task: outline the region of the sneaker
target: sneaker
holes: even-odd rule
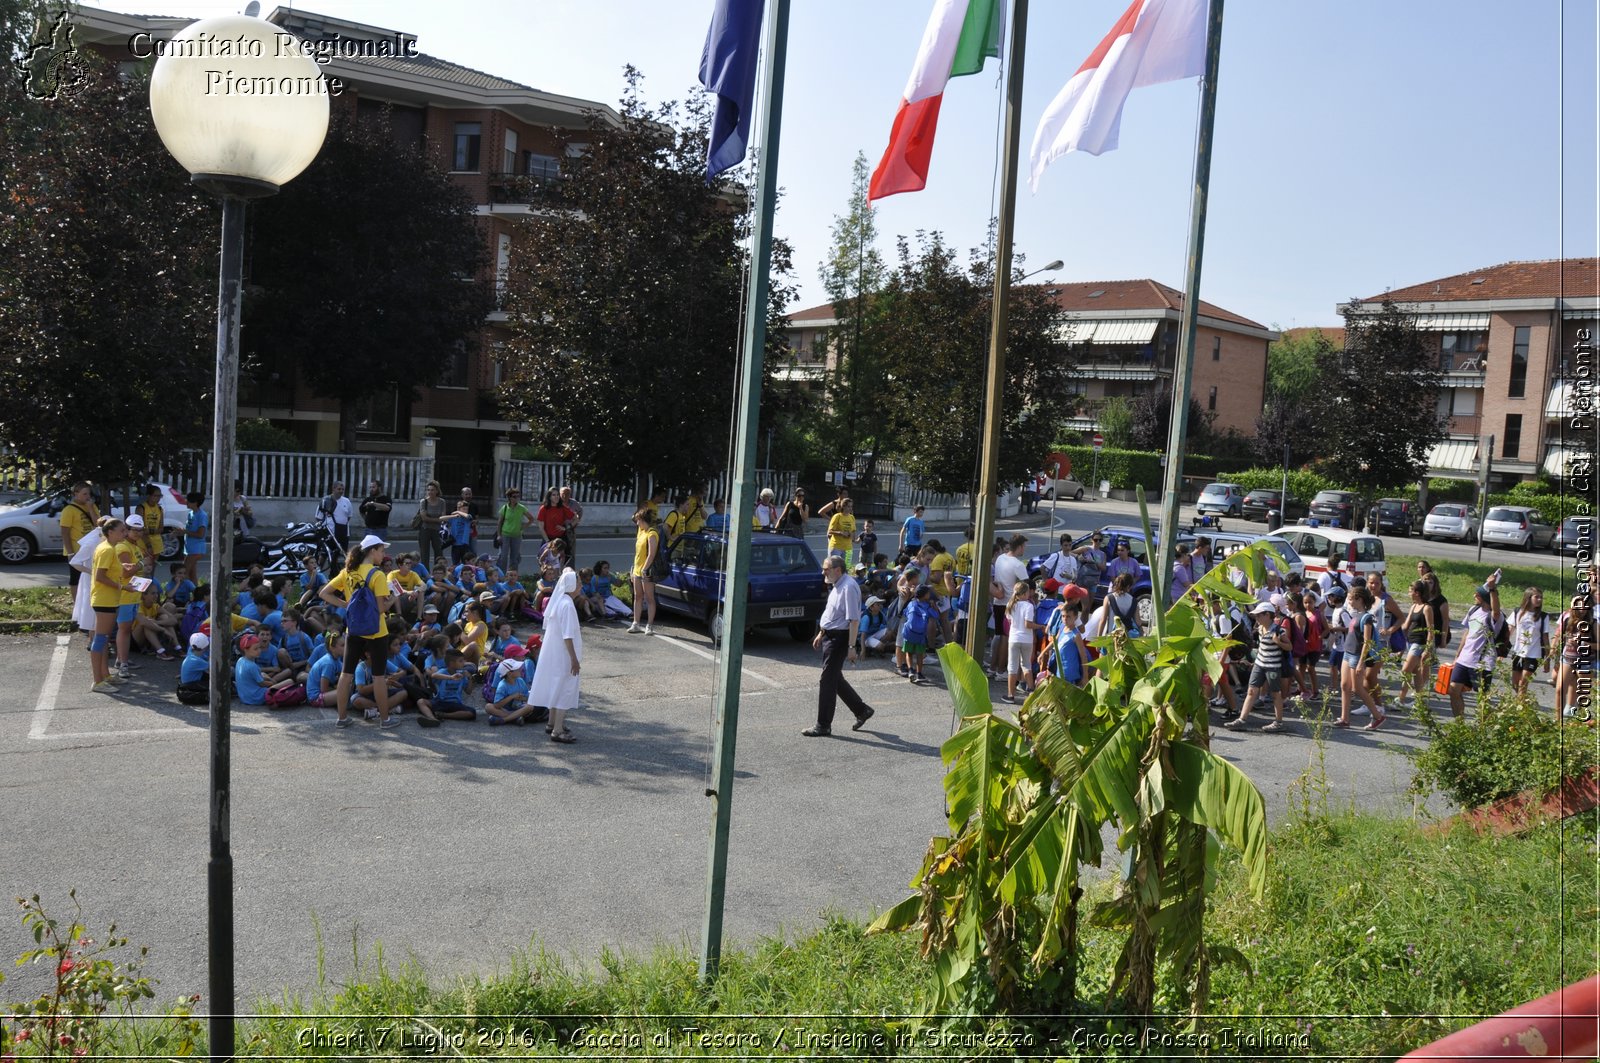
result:
[[[387,729],[397,728],[402,725],[402,720],[396,715],[392,715],[387,719],[380,721],[380,728]]]
[[[117,689],[117,685],[110,678],[93,684],[91,692],[107,694],[115,693]]]
[[[1016,698],[1009,694],[1004,694],[1000,696],[1000,701],[1009,704],[1017,704]]]
[[[369,721],[376,720],[380,717],[377,708],[369,708],[364,711],[364,718]]]
[[[119,685],[126,681],[125,677],[121,676],[113,670],[105,681],[114,685]]]
[[[116,666],[115,675],[119,681],[126,681],[131,678],[130,667],[126,662],[121,662]]]
[[[909,669],[901,665],[896,665],[896,671],[899,676],[903,678],[908,678],[911,674]]]
[[[169,662],[176,659],[175,655],[169,650],[164,647],[156,652],[157,659],[165,662]]]
[[[626,629],[626,633],[640,633],[643,629],[635,621]]]
[[[1352,716],[1365,716],[1370,715],[1370,710],[1364,705],[1357,705],[1352,711]]]
[[[646,635],[653,635],[654,633],[652,628],[648,623],[642,628],[642,633]]]
[[[346,716],[335,720],[335,727],[342,729],[352,726],[354,722],[354,717]]]
[[[920,685],[926,685],[928,681],[923,673],[920,671],[916,673],[913,681]]]
[[[1562,712],[1563,718],[1574,718],[1577,714],[1577,706],[1574,704],[1569,704],[1563,708]]]
[[[1210,707],[1215,708],[1225,707],[1226,703],[1225,698],[1218,696],[1212,698],[1208,703]]]
[[[914,686],[917,682],[917,676],[913,673],[907,672],[902,674]]]

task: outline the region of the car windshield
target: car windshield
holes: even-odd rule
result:
[[[1314,503],[1342,503],[1346,501],[1347,497],[1344,493],[1336,491],[1322,491],[1317,494],[1314,499]]]
[[[1465,507],[1457,505],[1440,505],[1433,508],[1432,515],[1436,516],[1458,518],[1465,515]]]
[[[1272,501],[1276,501],[1278,494],[1276,490],[1259,489],[1251,492],[1247,497],[1247,500],[1263,502]]]
[[[1502,507],[1489,510],[1486,519],[1490,521],[1513,522],[1520,522],[1523,518],[1523,514],[1516,510]]]
[[[751,573],[790,573],[809,570],[820,571],[820,563],[803,542],[797,540],[791,543],[770,543],[756,544],[752,551]]]
[[[1279,551],[1283,556],[1284,560],[1291,566],[1303,564],[1303,560],[1297,551],[1285,540],[1274,536],[1263,540]]]
[[[1380,510],[1384,512],[1399,512],[1403,510],[1404,503],[1397,501],[1387,500],[1379,503]]]
[[[1564,520],[1563,524],[1564,530],[1576,532],[1587,530],[1592,530],[1594,523],[1592,519],[1587,519],[1580,517],[1569,517]]]

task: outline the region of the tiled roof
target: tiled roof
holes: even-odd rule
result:
[[[1054,292],[1057,302],[1069,312],[1083,314],[1098,311],[1145,311],[1159,312],[1182,309],[1183,293],[1151,279],[1115,281],[1059,283],[1028,286],[1046,288]],[[1203,316],[1251,328],[1266,330],[1266,326],[1202,300],[1199,309]],[[835,315],[832,302],[791,313],[788,320],[792,326],[818,320],[832,319]]]
[[[1398,302],[1426,302],[1595,296],[1600,294],[1600,259],[1591,257],[1510,262],[1418,284],[1368,297],[1367,302],[1380,302],[1386,298]]]
[[[1313,326],[1289,328],[1282,331],[1282,339],[1286,341],[1299,340],[1314,332],[1320,332],[1336,350],[1342,350],[1345,345],[1345,329],[1341,326]]]

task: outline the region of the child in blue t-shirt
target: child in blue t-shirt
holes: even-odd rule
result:
[[[331,708],[336,707],[336,691],[342,668],[345,641],[343,634],[335,633],[331,640],[331,645],[319,645],[321,656],[315,658],[309,667],[306,683],[309,705]]]
[[[872,519],[864,519],[861,531],[855,536],[854,542],[860,547],[856,556],[866,560],[875,562],[878,537],[874,530],[874,523]]]
[[[526,703],[529,685],[526,675],[523,658],[509,658],[499,666],[501,677],[495,687],[493,700],[485,705],[490,717],[490,725],[494,726],[522,721],[534,708]]]
[[[424,645],[432,636],[440,632],[441,626],[439,621],[440,611],[437,605],[428,605],[423,609],[421,618],[412,628],[409,634],[409,640],[414,647]]]
[[[476,719],[476,712],[465,703],[475,672],[466,661],[464,656],[457,648],[444,651],[444,660],[430,665],[427,675],[433,686],[434,695],[418,701],[419,725],[426,728],[439,726],[442,720],[447,719],[472,721]]]
[[[901,631],[901,650],[907,661],[907,678],[914,684],[926,683],[923,668],[929,634],[932,626],[938,624],[938,615],[931,600],[931,588],[925,585],[919,585],[913,598],[906,606]]]
[[[242,704],[259,706],[265,705],[269,685],[258,663],[259,658],[266,644],[263,639],[255,635],[246,634],[239,639],[240,656],[235,663],[235,683],[238,699]]]
[[[171,604],[179,615],[187,608],[197,584],[183,573],[183,566],[178,563],[172,563],[169,568],[169,580],[162,588],[162,596],[165,602]]]
[[[278,636],[276,640],[278,664],[280,668],[289,670],[297,682],[306,682],[312,656],[316,649],[315,640],[301,630],[302,619],[296,610],[288,610],[282,614]]]
[[[378,719],[379,713],[375,697],[375,682],[387,683],[391,718],[401,715],[407,695],[401,677],[389,671],[392,666],[387,661],[385,675],[375,680],[368,660],[364,656],[357,666],[354,676],[355,693],[350,704],[362,710],[367,719]]]
[[[205,558],[208,551],[209,519],[203,507],[203,499],[197,490],[187,496],[186,501],[189,508],[184,534],[185,574],[188,580],[195,581],[200,565]]]
[[[207,683],[209,674],[209,637],[202,633],[196,632],[190,636],[188,652],[180,665],[179,682],[183,684]]]
[[[1061,602],[1052,612],[1046,625],[1044,646],[1039,655],[1039,666],[1048,668],[1052,675],[1076,685],[1081,684],[1085,676],[1088,658],[1085,644],[1078,624],[1081,608],[1077,600]]]
[[[714,512],[706,518],[705,530],[709,532],[725,534],[730,530],[730,518],[726,511],[726,502],[722,499],[716,499],[713,505]]]

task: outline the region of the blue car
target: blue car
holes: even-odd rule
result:
[[[803,540],[770,533],[753,533],[746,627],[783,626],[798,642],[813,638],[828,595],[819,560]],[[719,533],[693,532],[676,538],[667,550],[671,572],[655,586],[658,609],[683,615],[705,623],[714,643],[720,643],[724,632],[724,573],[727,537]]]
[[[1108,561],[1116,556],[1118,543],[1127,542],[1131,555],[1139,564],[1139,572],[1132,591],[1135,599],[1135,615],[1140,628],[1147,631],[1153,626],[1152,587],[1147,556],[1147,544],[1141,527],[1110,525],[1097,530],[1103,537],[1102,546]],[[1097,605],[1109,590],[1109,582],[1102,579],[1093,590],[1091,603]],[[1029,575],[1037,575],[1048,555],[1040,555],[1029,562]],[[1093,533],[1085,533],[1073,541],[1073,549],[1090,545]],[[1195,535],[1181,530],[1177,542],[1193,544]]]

